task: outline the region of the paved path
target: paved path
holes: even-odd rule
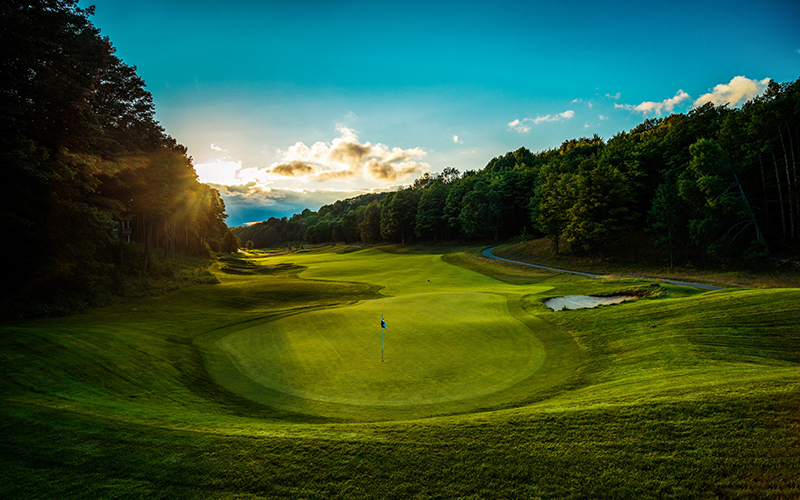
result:
[[[560,269],[507,259],[495,256],[492,252],[496,247],[492,247],[483,251],[483,255],[489,258],[512,263],[543,269],[557,272],[561,272],[579,275],[589,277],[600,277],[604,275]],[[724,287],[702,284],[685,282],[656,278],[660,281],[677,285],[693,287],[711,290],[720,290]]]

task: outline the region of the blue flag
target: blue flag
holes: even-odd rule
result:
[[[381,322],[381,326],[383,329],[387,329],[385,321],[382,315]]]

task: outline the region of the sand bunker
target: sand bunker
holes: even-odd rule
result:
[[[564,308],[571,309],[592,308],[601,305],[615,304],[630,300],[634,300],[638,297],[626,295],[609,296],[605,297],[584,295],[571,295],[569,296],[557,297],[546,300],[544,304],[555,311],[563,310]]]

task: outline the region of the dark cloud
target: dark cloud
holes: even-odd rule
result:
[[[420,164],[413,162],[402,162],[398,164],[397,162],[381,161],[373,159],[367,162],[366,167],[369,175],[377,179],[389,181],[394,181],[405,178],[415,173],[422,173],[425,171]]]
[[[337,129],[342,135],[331,142],[318,142],[309,147],[299,141],[285,151],[283,161],[273,164],[268,173],[286,177],[305,177],[309,180],[320,182],[364,178],[369,178],[382,181],[394,181],[408,178],[412,174],[430,171],[430,165],[420,161],[428,153],[420,148],[402,149],[397,147],[390,149],[382,144],[360,143],[355,131],[340,124]]]
[[[280,163],[273,166],[269,172],[286,177],[305,176],[314,173],[315,168],[312,164],[302,161],[292,161],[290,162]]]
[[[363,145],[357,142],[347,142],[343,141],[338,143],[328,152],[328,158],[333,161],[349,164],[357,163],[362,161],[362,159],[370,154],[371,149],[369,145]]]

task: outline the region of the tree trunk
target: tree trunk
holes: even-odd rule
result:
[[[152,228],[150,224],[146,224],[146,217],[142,215],[142,222],[144,237],[145,248],[144,251],[144,257],[143,272],[146,276],[148,269],[152,232]]]
[[[172,219],[171,224],[171,228],[169,241],[170,253],[170,258],[174,258],[176,251],[177,228],[178,224],[178,217],[176,214]]]
[[[761,231],[757,221],[755,217],[755,213],[749,203],[747,199],[742,186],[737,176],[734,173],[734,179],[735,179],[740,192],[741,198],[747,207],[750,214],[751,222],[754,226],[756,231],[757,241],[764,241],[763,235]]]
[[[794,184],[797,189],[798,186],[798,179],[796,165],[795,154],[794,150],[793,141],[790,128],[787,123],[787,134],[789,142],[792,162],[792,172],[793,176]],[[796,214],[800,219],[800,199],[795,201]]]
[[[784,153],[785,165],[787,180],[787,184],[789,208],[789,223],[790,237],[795,238],[794,209],[794,204],[788,158],[783,137],[782,131],[779,127],[779,133]]]
[[[779,176],[779,172],[777,162],[774,151],[772,151],[773,161],[775,169],[775,173],[777,184],[779,199],[779,203],[781,212],[782,232],[784,236],[787,234],[786,225],[785,213],[783,199],[782,194],[782,190]]]
[[[122,221],[118,221],[119,233],[119,241],[118,239],[119,244],[120,258],[120,269],[122,269],[124,265],[124,252],[123,241],[122,236],[123,238],[122,231],[123,225]]]
[[[674,251],[673,228],[673,221],[668,212],[667,217],[666,223],[668,235],[668,244],[670,265],[670,269],[673,269],[674,255]]]
[[[764,201],[763,202],[765,215],[767,222],[769,219],[769,214],[767,190],[766,180],[762,156],[759,153],[759,158],[760,168],[762,180],[762,185]]]

